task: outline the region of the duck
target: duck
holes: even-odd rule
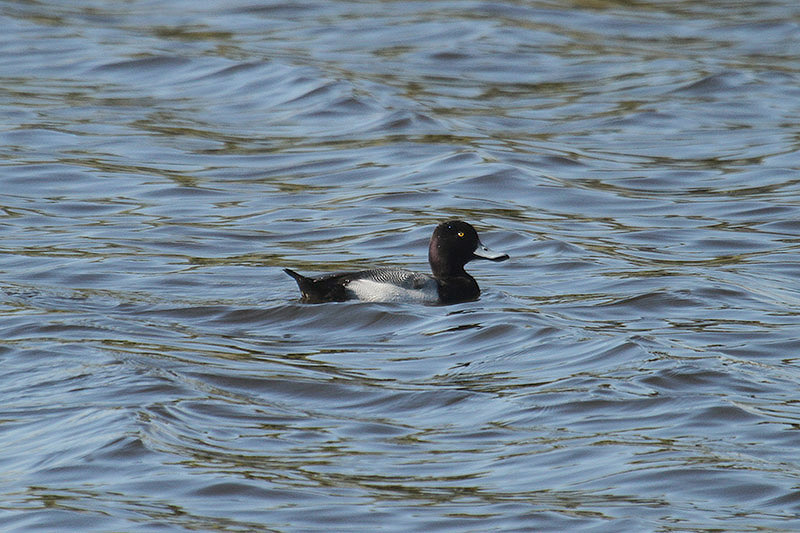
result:
[[[373,302],[414,302],[430,304],[451,304],[477,300],[481,293],[476,280],[463,269],[470,260],[479,259],[500,262],[509,259],[509,254],[492,251],[482,243],[475,228],[469,223],[459,220],[450,220],[438,224],[434,230],[429,244],[428,255],[431,274],[396,268],[379,268],[357,271],[341,272],[308,277],[288,268],[283,270],[296,281],[301,293],[301,301],[305,303],[340,302],[350,300]]]

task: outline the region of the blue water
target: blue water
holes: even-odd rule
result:
[[[800,284],[800,7],[789,0],[753,2],[467,2],[133,2],[0,2],[0,236],[0,528],[4,531],[795,531],[800,517]],[[435,223],[452,217],[470,221],[490,248],[511,254],[510,262],[469,265],[483,292],[479,301],[449,306],[361,303],[303,304],[285,266],[309,273],[392,265],[427,271],[426,246]]]

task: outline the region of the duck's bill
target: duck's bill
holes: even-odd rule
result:
[[[485,259],[497,262],[504,261],[509,259],[509,255],[504,253],[496,252],[483,245],[479,243],[478,247],[473,253],[475,258]]]

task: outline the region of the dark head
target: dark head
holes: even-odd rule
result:
[[[503,261],[510,258],[507,254],[494,252],[482,244],[475,229],[468,223],[456,220],[451,220],[438,225],[432,235],[429,247],[429,262],[434,276],[438,278],[465,276],[464,265],[474,259],[486,259],[494,261]]]

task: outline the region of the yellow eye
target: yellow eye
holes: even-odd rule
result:
[[[463,231],[459,231],[457,234],[458,237],[464,237],[465,233]]]

